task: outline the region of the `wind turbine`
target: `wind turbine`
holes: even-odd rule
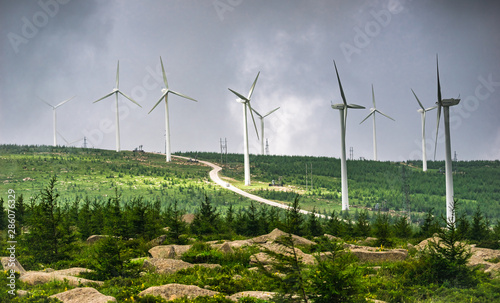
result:
[[[119,60],[117,66],[116,83],[116,87],[110,93],[99,99],[93,102],[94,103],[98,102],[114,94],[115,94],[116,98],[116,147],[116,151],[119,152],[120,150],[120,141],[119,120],[118,99],[118,94],[120,94],[134,103],[140,107],[142,107],[142,106],[138,104],[138,103],[128,96],[119,90]]]
[[[152,112],[158,105],[163,99],[165,102],[165,111],[166,143],[166,162],[171,162],[171,157],[170,134],[169,121],[168,98],[168,94],[171,93],[190,100],[197,102],[197,100],[182,94],[169,89],[166,74],[164,70],[164,66],[160,55],[160,58],[165,88],[162,88],[162,95],[159,100],[150,111],[148,114]]]
[[[353,104],[347,104],[344,92],[341,83],[335,61],[334,60],[334,64],[337,76],[342,99],[344,103],[336,104],[332,104],[331,108],[339,110],[340,115],[341,135],[341,177],[342,187],[341,191],[342,197],[342,210],[349,210],[348,187],[346,160],[345,142],[346,124],[347,112],[348,108],[359,109],[364,109],[365,107],[359,105]]]
[[[239,93],[229,88],[228,89],[238,97],[237,102],[243,103],[243,120],[244,142],[244,167],[245,185],[250,186],[250,172],[249,153],[248,138],[247,115],[247,106],[250,110],[250,112],[255,129],[258,138],[259,137],[255,121],[253,114],[253,110],[250,104],[250,100],[254,90],[260,72],[259,72],[253,83],[249,92],[248,97],[246,97]]]
[[[69,101],[75,97],[76,96],[74,96],[70,98],[64,101],[63,101],[55,106],[52,105],[47,102],[39,97],[40,100],[50,106],[53,110],[53,145],[56,146],[57,146],[57,131],[56,127],[57,123],[56,118],[56,109]]]
[[[360,122],[360,124],[364,122],[366,120],[372,115],[373,115],[373,142],[374,156],[374,160],[377,161],[378,160],[377,153],[376,131],[375,113],[378,113],[394,121],[396,121],[395,120],[377,109],[375,103],[373,84],[372,85],[372,94],[373,108],[370,109],[370,113]]]
[[[441,111],[443,107],[444,114],[445,136],[445,165],[446,187],[446,213],[448,222],[454,224],[455,222],[455,215],[453,212],[454,205],[453,180],[452,170],[451,147],[450,127],[449,120],[449,107],[456,105],[460,102],[459,98],[456,99],[452,98],[446,99],[442,99],[441,92],[440,82],[439,77],[438,56],[436,54],[437,74],[438,101],[436,102],[437,106],[437,122],[436,135],[434,159],[436,155],[438,134]]]
[[[279,109],[281,107],[277,107],[279,108],[276,108],[264,115],[259,114],[256,110],[252,108],[253,112],[258,116],[261,122],[261,154],[263,155],[265,154],[264,141],[264,118],[265,118]]]
[[[69,146],[70,148],[71,144],[73,144],[80,141],[84,140],[84,138],[81,138],[77,140],[70,142],[67,140],[65,138],[60,132],[57,132],[66,143],[68,147]]]
[[[438,107],[436,106],[435,106],[425,109],[422,104],[413,90],[411,89],[417,101],[421,108],[421,109],[416,110],[420,113],[421,113],[422,125],[422,151],[423,171],[427,171],[427,163],[426,150],[426,146],[425,139],[426,141],[425,134],[425,124],[426,112],[434,109]]]

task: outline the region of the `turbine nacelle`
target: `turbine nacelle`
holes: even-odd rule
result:
[[[449,98],[451,99],[442,99],[441,102],[441,106],[453,106],[458,104],[461,100],[462,99]],[[437,103],[439,107],[439,105],[438,101]]]
[[[331,106],[333,109],[342,110],[346,108],[347,106],[345,104],[341,103],[339,104],[332,104]]]
[[[164,94],[169,91],[168,90],[167,88],[162,88],[161,91],[162,94]]]

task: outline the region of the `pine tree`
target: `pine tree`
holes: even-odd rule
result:
[[[207,195],[205,193],[205,198],[202,202],[198,211],[195,215],[194,219],[191,225],[192,232],[199,235],[203,235],[216,233],[218,230],[218,223],[219,215],[216,208],[212,206],[210,201]]]
[[[478,242],[482,241],[488,238],[489,234],[489,231],[483,215],[480,209],[479,205],[478,205],[472,219],[472,223],[469,232],[469,239]]]
[[[404,217],[399,217],[394,224],[394,233],[396,237],[403,239],[409,239],[412,235],[412,229],[407,217],[403,216]]]
[[[36,261],[43,263],[50,263],[68,258],[69,254],[74,248],[75,234],[69,230],[63,219],[66,214],[62,213],[61,209],[58,203],[59,194],[55,193],[56,175],[50,179],[46,188],[42,190],[39,201],[33,201],[31,207],[31,216],[27,223],[30,232],[25,234],[25,245]]]
[[[314,237],[323,235],[323,229],[320,221],[316,214],[315,208],[313,208],[313,211],[309,214],[307,224],[307,234]]]
[[[354,228],[355,235],[359,237],[367,237],[370,235],[371,229],[368,218],[368,212],[366,211],[362,211],[362,212],[358,214],[358,218]]]
[[[340,218],[339,218],[334,210],[330,216],[329,220],[328,220],[326,230],[328,234],[338,237],[341,237],[344,233],[343,224]]]
[[[246,213],[246,222],[247,226],[246,227],[246,231],[245,235],[252,236],[256,236],[260,234],[261,234],[260,225],[259,215],[253,201],[251,201],[250,206],[247,212]]]
[[[440,231],[440,227],[438,222],[435,218],[433,214],[433,208],[431,208],[426,214],[424,221],[420,229],[419,235],[422,237],[427,238],[431,237],[436,233]]]
[[[375,222],[373,227],[374,229],[374,234],[377,239],[377,245],[390,246],[392,245],[392,240],[390,239],[392,235],[389,215],[387,214],[383,214],[379,211],[377,214]]]
[[[169,228],[168,234],[167,234],[170,241],[176,244],[184,244],[186,241],[179,237],[186,232],[187,228],[187,224],[183,219],[184,211],[179,209],[177,200],[174,200],[173,206],[171,207],[171,211],[169,212],[169,216],[167,219],[167,225]]]

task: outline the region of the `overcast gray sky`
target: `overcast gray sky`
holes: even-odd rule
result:
[[[121,149],[131,150],[140,145],[147,151],[164,151],[165,114],[163,105],[147,115],[161,95],[162,85],[159,56],[163,58],[170,88],[200,101],[196,103],[171,95],[169,102],[172,151],[219,151],[219,138],[227,138],[229,153],[243,153],[242,107],[228,88],[247,94],[259,70],[260,74],[252,99],[253,108],[263,114],[279,106],[279,110],[265,119],[270,154],[325,156],[340,157],[340,125],[338,112],[330,107],[331,102],[340,104],[341,98],[333,64],[336,60],[347,101],[365,106],[366,110],[349,110],[346,148],[354,147],[354,157],[372,159],[372,120],[359,124],[372,107],[370,85],[374,85],[377,108],[397,121],[377,116],[378,159],[395,161],[421,158],[421,123],[418,105],[411,92],[412,87],[426,108],[433,106],[437,99],[436,54],[438,54],[443,98],[461,97],[462,102],[451,110],[452,149],[460,160],[500,159],[500,3],[496,1],[413,1],[407,0],[353,1],[290,1],[211,0],[91,1],[68,0],[12,1],[1,0],[0,8],[0,144],[52,144],[52,110],[36,96],[54,105],[76,94],[76,98],[58,108],[58,130],[67,141],[74,141],[87,136],[89,143],[98,148],[115,149],[114,97],[92,104],[114,88],[117,63],[120,59],[120,89],[141,104],[142,109],[120,96]],[[427,115],[428,155],[432,158],[436,126],[436,110]],[[259,153],[260,145],[254,130],[249,127],[250,153]],[[437,160],[444,160],[444,127],[441,121]],[[60,135],[57,143],[66,144]]]

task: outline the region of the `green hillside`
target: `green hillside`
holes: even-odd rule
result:
[[[252,156],[252,186],[243,186],[242,155],[228,155],[222,173],[223,179],[245,190],[273,200],[292,204],[288,210],[258,204],[207,181],[209,169],[197,160],[221,161],[218,153],[183,153],[192,160],[178,159],[166,164],[163,154],[59,147],[1,145],[0,152],[1,191],[0,203],[0,256],[10,256],[1,261],[11,262],[13,256],[30,273],[16,274],[4,268],[0,273],[0,302],[61,302],[48,296],[74,290],[85,282],[71,283],[68,276],[58,276],[60,281],[46,278],[54,272],[73,272],[102,294],[116,298],[116,302],[134,302],[165,303],[170,296],[156,297],[144,295],[142,291],[162,286],[187,285],[218,292],[196,298],[177,297],[173,303],[230,303],[229,298],[244,291],[260,291],[273,294],[270,302],[365,302],[369,299],[387,302],[497,302],[500,298],[500,227],[498,200],[499,162],[459,162],[456,166],[456,195],[459,201],[455,226],[438,216],[444,209],[444,175],[438,172],[443,163],[430,162],[431,172],[422,173],[417,162],[398,163],[365,161],[348,161],[352,211],[340,212],[339,160],[331,158],[276,156]],[[300,209],[314,210],[330,215],[328,219],[299,213]],[[425,250],[422,245],[437,234],[443,245],[432,244]],[[254,261],[263,254],[275,260],[266,265]],[[410,200],[412,224],[402,211]],[[306,163],[313,172],[312,181],[304,179]],[[240,298],[238,302],[262,303],[267,301],[251,298]],[[12,289],[27,291],[26,297],[16,297]],[[295,244],[296,236],[304,237]]]
[[[405,211],[408,199],[411,212],[422,213],[434,209],[436,215],[445,214],[445,177],[440,168],[444,169],[444,161],[428,161],[429,170],[424,173],[421,169],[421,161],[408,161],[403,163],[353,160],[347,163],[348,169],[350,205],[354,208],[374,209],[377,204],[387,210],[398,211]],[[294,156],[272,156],[250,155],[252,180],[263,182],[265,189],[247,189],[264,197],[278,200],[293,201],[295,195],[266,186],[273,181],[277,182],[280,178],[285,185],[291,186],[302,194],[302,204],[306,210],[315,207],[317,211],[330,213],[332,209],[340,209],[341,190],[340,173],[340,160],[335,158]],[[454,193],[461,205],[461,211],[471,217],[478,206],[490,221],[500,219],[500,161],[459,161],[454,163]],[[237,180],[243,180],[242,155],[227,154],[227,163],[221,173]],[[182,155],[220,163],[221,158],[219,153],[186,153]],[[308,169],[307,192],[306,189],[306,164]],[[313,189],[311,191],[311,164]]]

